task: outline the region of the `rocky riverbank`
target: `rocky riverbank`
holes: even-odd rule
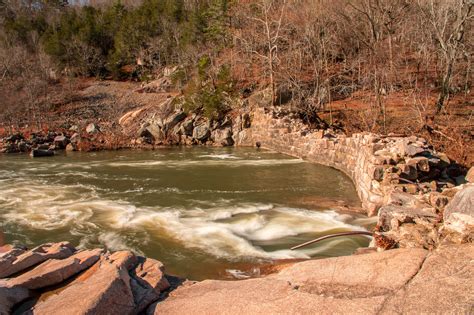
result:
[[[170,284],[163,272],[163,265],[158,261],[149,258],[139,257],[130,252],[125,251],[112,253],[106,252],[100,249],[78,251],[70,244],[66,242],[52,244],[45,244],[28,251],[20,248],[1,248],[5,252],[0,254],[0,290],[0,314],[9,314],[13,312],[20,314],[49,314],[58,312],[62,314],[137,314],[145,311],[150,304],[157,301],[163,292],[169,288]]]
[[[130,251],[108,252],[101,249],[78,250],[67,242],[45,244],[30,250],[9,246],[0,247],[0,314],[49,314],[56,312],[67,314],[210,314],[268,314],[320,313],[348,313],[361,312],[370,314],[413,313],[469,313],[474,308],[474,244],[474,183],[462,186],[444,209],[443,220],[428,214],[420,204],[410,209],[392,205],[383,207],[380,212],[373,250],[360,250],[350,256],[290,263],[279,267],[277,273],[252,279],[237,281],[208,280],[200,282],[185,281],[165,275],[163,264],[156,260],[137,256]]]
[[[474,306],[474,264],[474,244],[444,245],[431,252],[419,248],[397,249],[376,253],[301,262],[290,266],[275,274],[266,277],[237,281],[224,281],[210,280],[199,282],[185,282],[172,288],[160,262],[149,258],[138,257],[130,252],[105,253],[101,249],[78,251],[67,242],[53,244],[45,244],[29,251],[16,248],[0,254],[1,279],[0,284],[0,314],[49,314],[58,312],[62,314],[218,314],[308,314],[316,312],[325,314],[342,313],[387,314],[398,313],[469,313]]]
[[[100,250],[78,251],[68,243],[46,244],[30,251],[9,247],[0,257],[0,310],[7,315],[11,311],[41,314],[60,311],[79,314],[125,313],[136,314],[141,312],[173,314],[192,313],[196,314],[271,313],[311,313],[315,310],[324,313],[342,313],[445,312],[466,313],[474,308],[473,264],[474,214],[474,169],[468,172],[431,147],[424,139],[417,137],[383,136],[367,133],[348,136],[332,128],[311,129],[283,108],[266,109],[251,99],[241,109],[216,119],[209,119],[199,114],[186,113],[169,98],[157,106],[136,108],[120,116],[115,129],[109,129],[98,122],[68,126],[55,132],[11,135],[1,141],[2,152],[36,152],[40,154],[59,150],[84,151],[112,148],[154,148],[161,145],[180,145],[259,146],[337,168],[347,174],[353,181],[368,215],[378,215],[378,223],[374,233],[373,251],[382,252],[297,263],[274,275],[239,282],[207,281],[196,283],[186,282],[168,298],[153,305],[168,294],[169,282],[163,272],[163,265],[155,260],[136,256],[129,252],[107,253]],[[113,130],[121,130],[118,137]]]

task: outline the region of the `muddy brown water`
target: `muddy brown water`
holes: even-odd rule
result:
[[[360,207],[356,192],[349,178],[337,170],[304,161],[273,152],[248,148],[166,148],[153,151],[129,151],[86,153],[70,153],[49,158],[33,159],[24,155],[0,155],[0,229],[4,234],[5,242],[25,245],[31,247],[42,243],[66,240],[81,248],[105,247],[114,250],[128,249],[162,261],[168,273],[196,280],[211,278],[243,278],[257,275],[269,266],[305,259],[349,255],[359,247],[367,246],[369,239],[361,236],[332,239],[292,252],[290,247],[317,237],[337,232],[366,229],[373,225],[373,220],[357,214],[339,212],[340,207]]]

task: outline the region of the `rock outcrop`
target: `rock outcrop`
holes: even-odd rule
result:
[[[72,255],[76,249],[68,242],[62,242],[60,243],[50,243],[42,245],[19,255],[17,251],[8,252],[0,256],[0,278],[4,278],[36,265],[50,259],[63,259]]]
[[[355,313],[372,314],[411,313],[469,313],[474,306],[472,298],[474,294],[474,266],[471,262],[474,257],[474,244],[465,244],[460,246],[444,247],[431,253],[420,249],[400,249],[377,253],[354,256],[324,259],[298,263],[276,274],[263,278],[230,282],[209,280],[193,284],[184,285],[171,293],[169,298],[150,307],[147,314],[332,314],[336,313],[347,314]]]
[[[6,315],[10,314],[13,307],[17,304],[25,300],[30,297],[31,297],[32,293],[28,289],[20,287],[11,287],[7,286],[3,280],[0,280],[0,315]]]
[[[98,261],[102,250],[96,249],[97,250],[83,251],[64,259],[52,259],[48,260],[32,270],[22,274],[6,282],[8,285],[14,287],[20,287],[30,289],[39,289],[58,284],[78,273],[88,268]]]
[[[148,306],[159,299],[162,292],[168,288],[169,284],[164,273],[164,267],[159,261],[147,258],[139,257],[128,251],[124,251],[113,253],[105,253],[100,249],[78,251],[68,243],[46,244],[29,251],[13,249],[0,256],[0,270],[4,279],[0,279],[0,314],[10,314],[13,307],[18,307],[24,300],[35,298],[36,303],[27,303],[28,310],[23,314],[137,314],[144,311]]]

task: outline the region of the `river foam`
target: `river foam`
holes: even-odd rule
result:
[[[271,152],[249,148],[230,149],[202,148],[168,148],[154,151],[72,153],[41,159],[32,159],[25,155],[0,155],[0,229],[5,233],[6,241],[33,247],[42,243],[64,240],[82,248],[103,247],[113,251],[128,250],[163,262],[171,274],[196,279],[229,277],[227,270],[247,270],[247,266],[256,266],[280,259],[303,259],[311,257],[327,257],[351,254],[355,249],[368,244],[368,239],[363,237],[349,237],[335,238],[295,251],[288,250],[293,246],[327,234],[369,228],[373,222],[359,215],[343,214],[331,210],[343,205],[358,206],[357,194],[350,180],[338,171]]]
[[[272,242],[277,243],[281,239],[308,233],[324,233],[339,229],[349,230],[362,228],[339,220],[339,215],[333,211],[316,212],[304,209],[286,207],[267,203],[247,203],[224,199],[212,202],[202,202],[191,207],[151,207],[137,206],[127,201],[100,197],[94,187],[89,185],[70,185],[50,184],[40,181],[15,181],[6,183],[0,191],[0,216],[4,225],[23,226],[36,231],[51,231],[69,228],[70,233],[80,237],[82,246],[97,242],[113,250],[130,249],[140,252],[139,244],[164,235],[169,239],[184,247],[201,251],[217,257],[231,259],[246,257],[273,259],[308,258],[315,253],[323,251],[323,246],[316,249],[299,251],[281,250],[264,251],[258,243]],[[340,241],[327,242],[324,246],[332,246]],[[131,232],[136,240],[125,237]]]

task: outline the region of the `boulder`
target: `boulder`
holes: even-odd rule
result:
[[[32,270],[8,281],[8,284],[13,287],[17,286],[29,289],[38,289],[58,284],[89,267],[99,260],[100,255],[102,251],[101,249],[96,249],[94,250],[88,250],[79,252],[67,258],[61,260],[55,259],[51,259],[41,264]]]
[[[248,113],[244,113],[246,114],[243,114],[242,119],[242,127],[245,129],[247,129],[251,127],[251,119],[249,114]]]
[[[2,246],[2,250],[0,253],[0,271],[5,269],[12,265],[14,261],[18,259],[18,257],[26,252],[24,249],[18,248],[8,248],[11,246],[5,245],[7,246]]]
[[[37,247],[18,256],[4,256],[0,257],[0,278],[4,278],[12,275],[50,259],[61,259],[69,257],[75,252],[75,248],[68,242],[61,242],[59,243],[48,243]]]
[[[179,123],[183,121],[187,116],[185,112],[181,111],[176,111],[167,118],[164,122],[164,127],[163,129],[167,132],[172,129]]]
[[[91,124],[88,124],[86,128],[86,132],[89,134],[94,134],[100,132],[100,131],[99,127],[95,124],[93,123],[89,123]]]
[[[450,198],[440,193],[436,192],[431,192],[429,195],[429,201],[432,206],[441,211],[442,210],[444,209],[449,202]]]
[[[439,235],[437,227],[438,221],[438,217],[432,209],[413,208],[391,205],[383,206],[379,211],[379,217],[377,226],[378,230],[377,247],[386,248],[386,242],[392,243],[392,247],[394,246],[402,248],[415,248],[434,249],[439,242]]]
[[[72,125],[69,129],[69,131],[74,132],[79,132],[80,129],[78,125]]]
[[[188,119],[190,120],[185,120],[181,126],[181,133],[186,136],[192,137],[193,133],[194,125],[194,120],[192,119]]]
[[[70,138],[70,142],[74,144],[78,144],[76,143],[80,142],[81,138],[79,134],[78,133],[74,133]]]
[[[467,184],[458,192],[456,194],[449,204],[445,208],[443,216],[445,221],[449,220],[450,216],[454,213],[458,213],[473,217],[474,217],[474,184]]]
[[[411,181],[415,181],[418,177],[418,173],[416,165],[410,164],[399,164],[398,166],[401,172],[400,174],[400,178],[403,178]]]
[[[202,142],[206,142],[209,138],[211,136],[211,132],[209,128],[206,124],[203,124],[199,125],[194,128],[192,137],[198,141]]]
[[[47,157],[54,156],[54,151],[48,148],[47,150],[35,149],[31,151],[30,156],[33,157]]]
[[[378,226],[384,231],[390,231],[399,228],[401,225],[409,223],[414,223],[425,220],[433,222],[438,218],[433,212],[425,210],[418,208],[410,208],[401,206],[393,205],[388,205],[380,208],[379,213]]]
[[[136,312],[139,313],[143,312],[150,304],[158,300],[161,292],[169,288],[170,285],[165,276],[163,271],[164,267],[162,263],[153,259],[147,258],[142,260],[132,272],[131,287],[133,294],[136,307]]]
[[[0,315],[6,315],[11,314],[12,308],[17,304],[33,296],[31,292],[27,289],[22,287],[10,287],[4,280],[0,280]]]
[[[234,141],[232,138],[233,134],[231,128],[227,128],[223,129],[217,129],[213,131],[212,136],[214,140],[214,142],[219,144],[223,146],[230,146],[234,145]]]
[[[393,192],[391,193],[390,193],[387,200],[387,204],[409,208],[423,208],[428,207],[428,205],[422,201],[420,200],[415,196],[411,194],[403,192]]]
[[[474,167],[471,167],[465,177],[465,180],[470,183],[474,183]]]
[[[17,146],[19,151],[22,152],[28,152],[31,147],[31,145],[26,142],[27,141],[22,140],[18,142]]]
[[[422,172],[429,172],[430,170],[429,159],[425,157],[415,157],[406,160],[406,165],[414,167],[416,167],[416,169]]]
[[[161,143],[165,141],[166,140],[166,136],[164,132],[161,127],[156,124],[150,124],[150,125],[146,127],[146,131],[148,134],[148,135],[152,137],[155,143]]]
[[[443,216],[444,220],[444,225],[442,229],[442,233],[445,237],[446,240],[455,243],[465,243],[474,241],[474,184],[467,184],[453,198],[445,208]]]
[[[123,269],[130,270],[138,263],[138,259],[137,258],[132,252],[128,251],[119,251],[112,254],[107,257],[107,261],[116,266]]]
[[[134,314],[135,304],[130,284],[131,279],[128,272],[136,261],[136,257],[131,252],[118,252],[102,259],[98,264],[97,270],[91,275],[81,280],[77,279],[58,294],[38,302],[28,314]]]
[[[76,151],[77,151],[77,149],[75,145],[71,143],[70,143],[66,146],[65,150],[69,152]]]
[[[53,142],[56,147],[56,148],[61,149],[65,149],[68,143],[68,139],[64,136],[60,135],[62,136],[57,136],[55,137]]]

